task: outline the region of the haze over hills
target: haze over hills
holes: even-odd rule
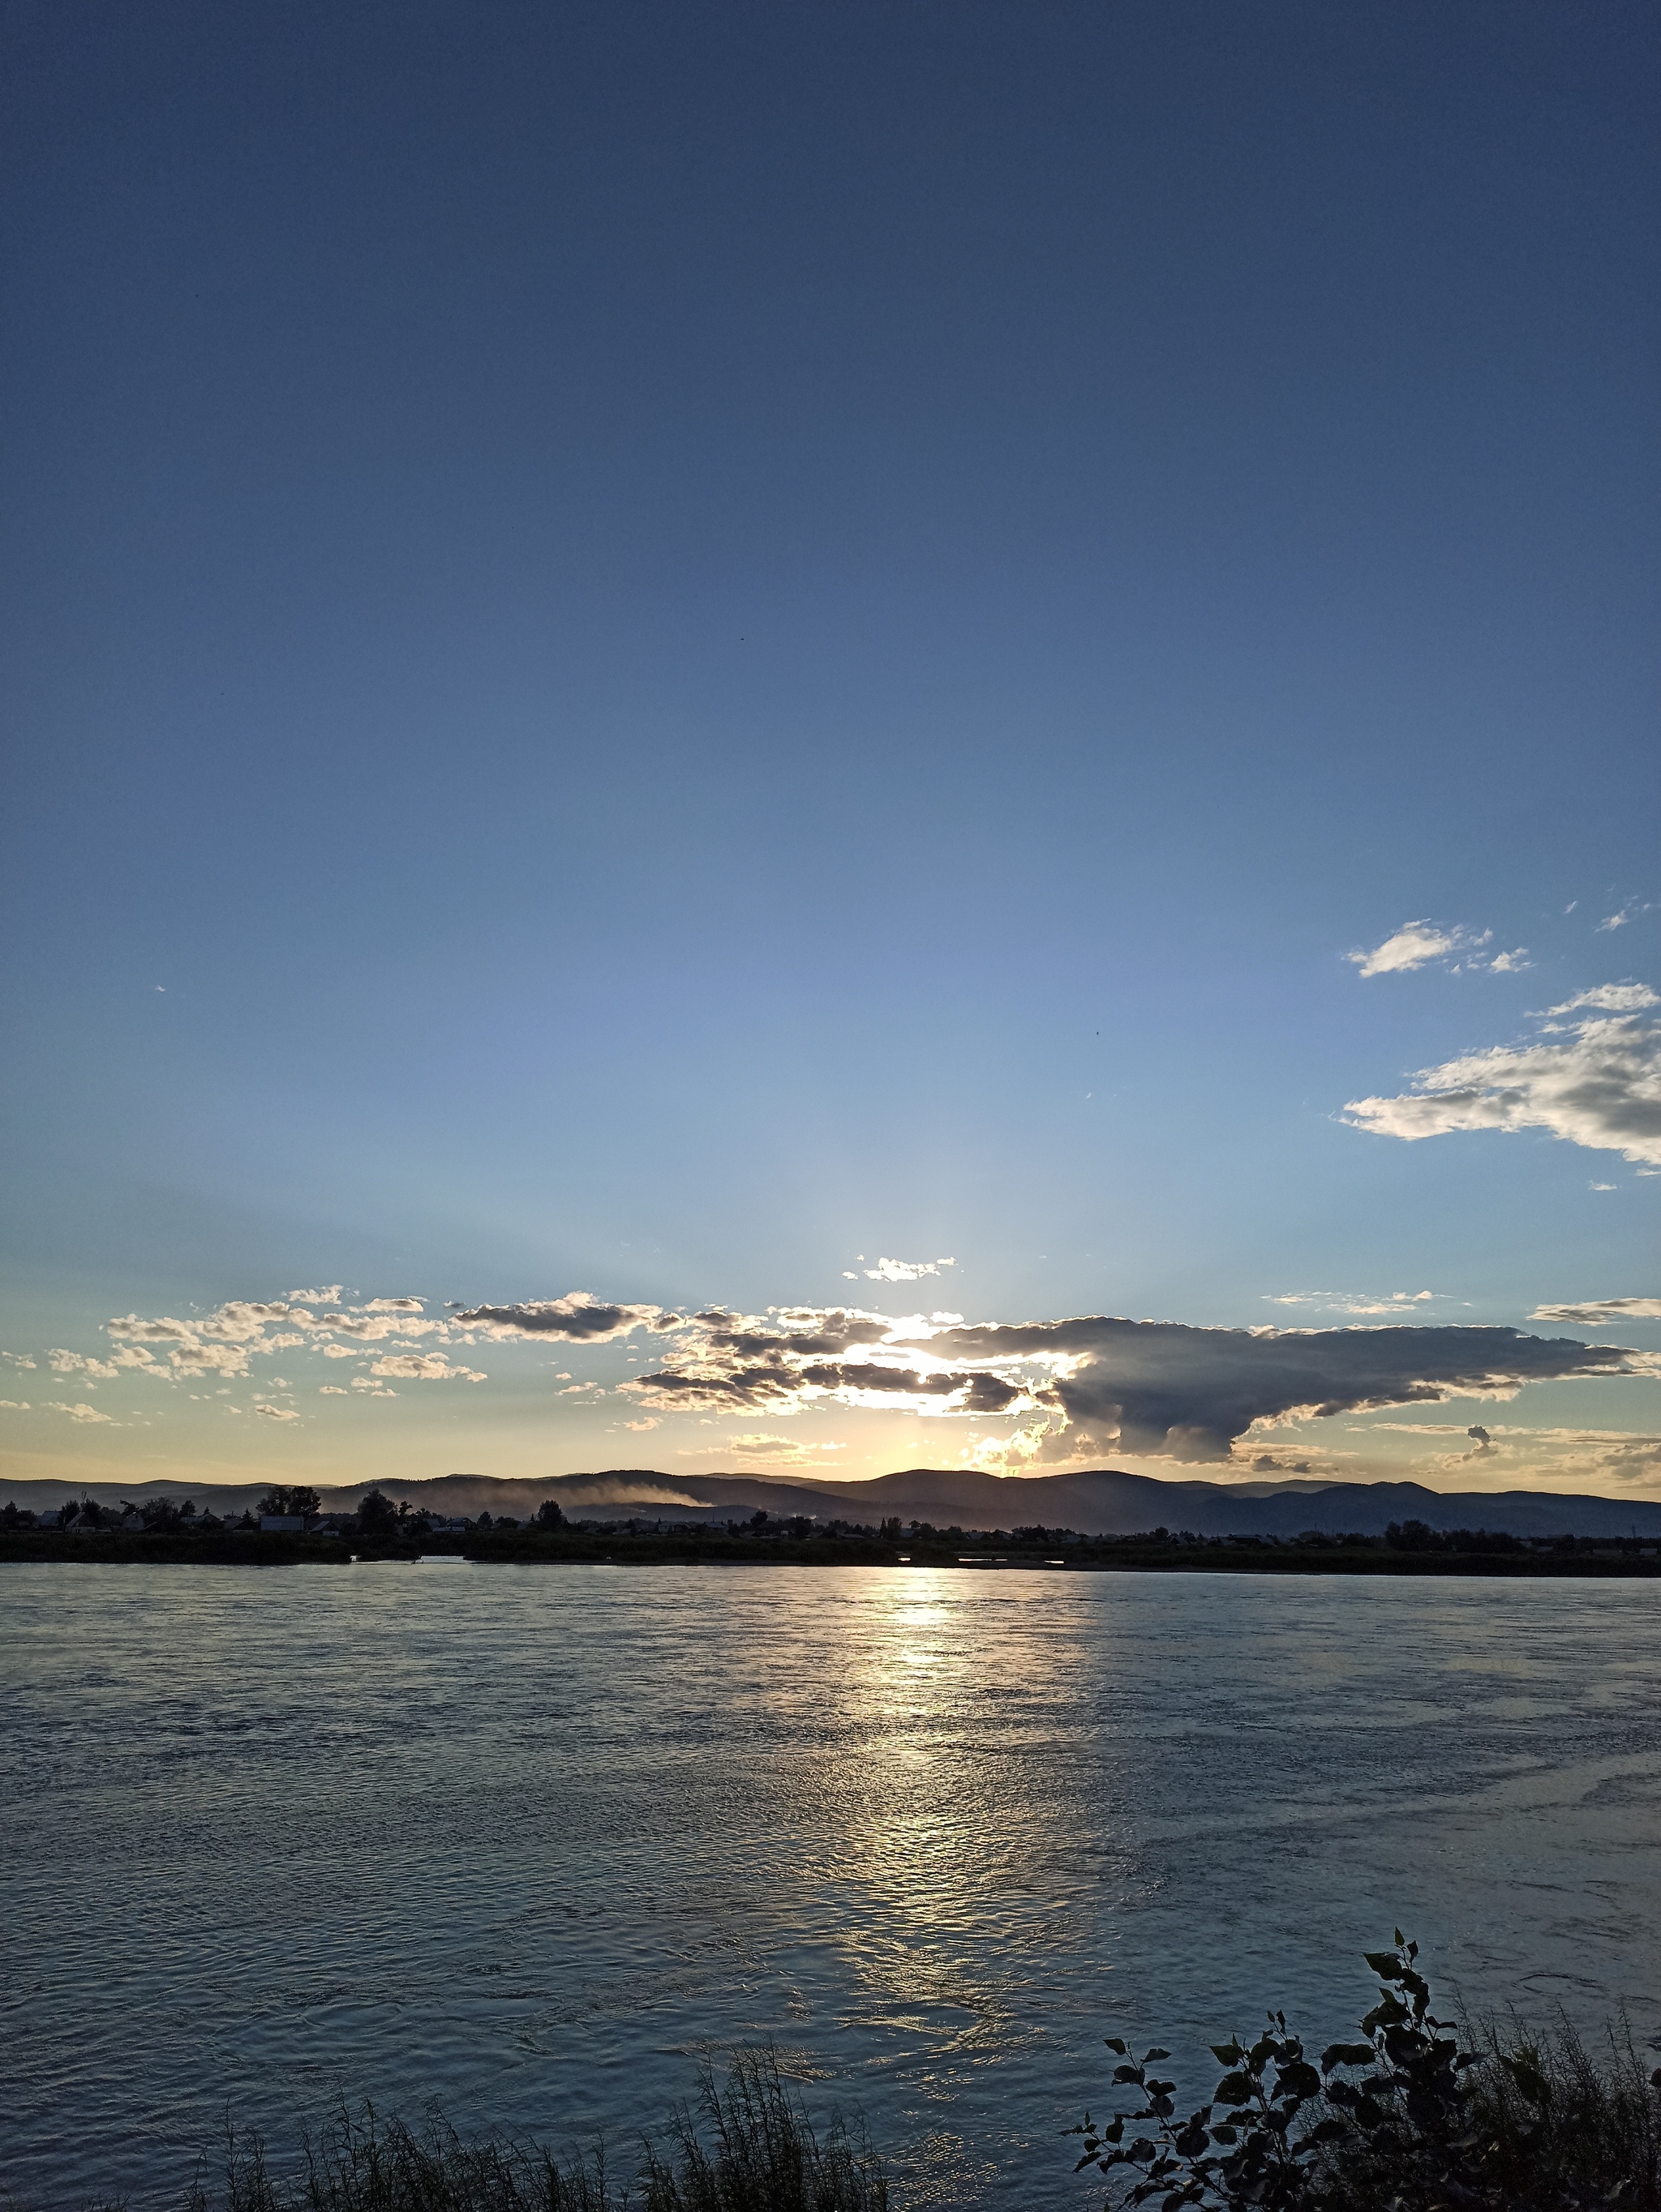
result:
[[[1295,1535],[1306,1530],[1381,1534],[1390,1522],[1417,1519],[1437,1529],[1484,1528],[1526,1537],[1560,1534],[1661,1537],[1661,1503],[1530,1490],[1438,1492],[1411,1483],[1165,1481],[1113,1469],[1048,1476],[998,1477],[974,1470],[915,1468],[862,1482],[832,1484],[782,1477],[722,1475],[682,1478],[648,1469],[615,1469],[526,1481],[465,1474],[380,1486],[392,1499],[444,1515],[530,1516],[545,1499],[555,1498],[570,1518],[648,1516],[672,1523],[767,1514],[875,1523],[891,1516],[976,1530],[1041,1525],[1092,1534],[1127,1535],[1163,1528],[1203,1535]],[[122,1488],[126,1498],[190,1494],[199,1510],[238,1513],[258,1500],[264,1486],[151,1483]],[[43,1510],[82,1493],[80,1487],[58,1482],[19,1484],[9,1493],[19,1506]],[[351,1510],[368,1485],[322,1492],[326,1510]]]

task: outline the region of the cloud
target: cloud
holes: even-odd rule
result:
[[[824,1455],[847,1449],[843,1443],[827,1442],[813,1444],[780,1435],[762,1431],[732,1435],[727,1437],[727,1449],[739,1460],[764,1462],[771,1466],[786,1465],[800,1468],[813,1467],[824,1468]]]
[[[455,1312],[454,1324],[494,1338],[534,1337],[575,1342],[604,1342],[625,1337],[639,1328],[663,1334],[681,1326],[680,1317],[656,1306],[607,1304],[585,1291],[575,1291],[557,1298],[503,1305],[483,1305]]]
[[[941,1269],[955,1267],[955,1259],[945,1256],[934,1261],[906,1261],[882,1256],[875,1267],[865,1269],[866,1279],[887,1282],[910,1281],[938,1275]]]
[[[1600,921],[1597,926],[1597,933],[1611,933],[1627,926],[1640,914],[1649,910],[1647,907],[1634,899],[1627,902],[1621,908]]]
[[[349,1393],[343,1386],[324,1385],[319,1388],[319,1395],[348,1396]]]
[[[1444,927],[1423,919],[1403,925],[1370,951],[1355,950],[1345,956],[1366,978],[1382,974],[1410,972],[1430,963],[1447,962],[1477,951],[1492,939],[1492,930],[1478,933],[1461,926]],[[1513,956],[1500,954],[1509,966]]]
[[[332,1305],[338,1304],[343,1296],[343,1285],[336,1285],[309,1290],[301,1289],[291,1291],[287,1295],[292,1303],[310,1305],[324,1304]]]
[[[1591,1149],[1618,1151],[1628,1161],[1661,1167],[1661,1028],[1627,1012],[1587,1018],[1569,1024],[1548,1025],[1538,1042],[1478,1050],[1415,1073],[1414,1093],[1351,1100],[1343,1109],[1352,1126],[1410,1141],[1457,1131],[1542,1127],[1559,1139]]]
[[[1475,1443],[1480,1451],[1488,1451],[1492,1445],[1492,1437],[1488,1429],[1478,1425],[1472,1425],[1466,1429],[1466,1436]]]
[[[942,1417],[1028,1420],[1023,1441],[1001,1440],[997,1451],[1048,1460],[1115,1450],[1194,1460],[1221,1459],[1255,1425],[1464,1395],[1508,1396],[1530,1381],[1649,1372],[1654,1354],[1530,1336],[1514,1329],[1427,1325],[1325,1329],[1219,1329],[1096,1316],[1057,1322],[941,1325],[914,1317],[897,1321],[856,1310],[794,1309],[759,1319],[713,1311],[697,1315],[661,1367],[622,1385],[653,1409],[789,1416],[829,1404]]]
[[[1409,1315],[1415,1306],[1446,1296],[1425,1290],[1416,1293],[1399,1292],[1390,1294],[1315,1292],[1264,1295],[1264,1302],[1287,1307],[1302,1306],[1362,1316]]]
[[[106,1323],[107,1333],[119,1346],[113,1365],[86,1363],[75,1370],[101,1376],[128,1366],[177,1381],[211,1374],[238,1377],[248,1374],[250,1357],[313,1345],[329,1358],[349,1358],[357,1346],[449,1334],[449,1323],[423,1316],[422,1300],[414,1297],[380,1298],[360,1307],[313,1310],[294,1297],[283,1301],[230,1300],[200,1317],[120,1316]],[[338,1285],[303,1295],[316,1301],[338,1295]],[[66,1352],[52,1356],[62,1361],[78,1361],[82,1355]],[[152,1346],[165,1354],[158,1363]]]
[[[1661,1297],[1628,1297],[1568,1304],[1546,1304],[1536,1308],[1530,1316],[1531,1320],[1574,1327],[1596,1328],[1615,1325],[1625,1321],[1661,1318]]]
[[[92,1378],[108,1379],[116,1377],[121,1370],[115,1363],[102,1361],[60,1348],[49,1350],[46,1356],[49,1366],[53,1372],[59,1374],[82,1373]]]
[[[689,1333],[661,1369],[622,1383],[654,1410],[764,1410],[788,1416],[816,1401],[943,1415],[970,1413],[993,1414],[1030,1410],[1035,1403],[1028,1382],[978,1370],[952,1370],[916,1343],[902,1341],[909,1326],[855,1310],[785,1309],[762,1321],[713,1310],[683,1325]],[[934,1325],[919,1320],[908,1330],[913,1340],[936,1334]]]
[[[1054,1398],[1069,1425],[1113,1441],[1119,1449],[1197,1460],[1226,1456],[1230,1446],[1256,1424],[1463,1395],[1507,1396],[1530,1381],[1647,1372],[1647,1356],[1625,1349],[1531,1337],[1512,1328],[1428,1326],[1281,1331],[1211,1329],[1108,1317],[1086,1317],[1058,1322],[995,1325],[946,1332],[929,1346],[939,1356],[1043,1358],[1055,1367]]]
[[[286,1422],[296,1421],[301,1418],[297,1412],[261,1401],[256,1405],[253,1410],[257,1415],[271,1419]]]
[[[0,1409],[27,1411],[31,1409],[30,1402],[8,1400],[0,1400]]]
[[[114,1425],[112,1416],[84,1401],[72,1404],[61,1401],[47,1401],[47,1409],[63,1413],[76,1422]]]
[[[361,1375],[353,1378],[351,1389],[375,1397],[392,1398],[399,1395],[381,1382],[378,1382],[368,1376]]]
[[[452,1365],[445,1355],[391,1354],[374,1360],[368,1371],[371,1377],[417,1380],[464,1380],[477,1383],[487,1381],[485,1373],[468,1368]]]
[[[0,1357],[11,1365],[21,1370],[33,1370],[36,1368],[37,1363],[32,1356],[6,1352],[0,1352]]]
[[[1561,1016],[1588,1008],[1611,1013],[1632,1013],[1660,1005],[1661,998],[1648,987],[1633,981],[1591,988],[1547,1010],[1547,1018]]]

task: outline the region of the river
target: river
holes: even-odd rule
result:
[[[1196,2048],[1279,2007],[1318,2038],[1354,2025],[1373,1986],[1357,1954],[1402,1928],[1418,1937],[1439,1995],[1597,2026],[1624,2003],[1641,2043],[1661,2029],[1661,1584],[1641,1583],[742,1568],[518,1568],[435,1563],[330,1569],[0,1567],[0,1870],[4,1901],[5,2184],[21,2205],[57,2208],[121,2191],[137,2212],[173,2204],[230,2112],[284,2157],[339,2094],[416,2116],[435,2098],[459,2127],[625,2145],[693,2087],[701,2051],[770,2037],[819,2112],[860,2110],[897,2172],[897,2203],[1013,2211],[1098,2204],[1059,2131],[1104,2097],[1110,2032],[1165,2043],[1184,2094],[1209,2087]]]

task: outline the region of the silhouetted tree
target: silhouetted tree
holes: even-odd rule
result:
[[[557,1529],[564,1524],[564,1516],[557,1501],[550,1499],[542,1504],[536,1516],[537,1523],[544,1529],[551,1531]]]
[[[270,1487],[259,1501],[257,1510],[262,1516],[309,1518],[321,1511],[321,1499],[317,1489],[308,1486],[277,1486]]]
[[[358,1512],[359,1530],[362,1536],[369,1540],[390,1540],[396,1535],[398,1516],[392,1503],[376,1487],[365,1495],[360,1503]]]

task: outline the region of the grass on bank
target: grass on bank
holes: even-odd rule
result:
[[[273,2176],[260,2139],[230,2139],[221,2179],[198,2181],[185,2197],[185,2212],[888,2212],[885,2166],[863,2138],[836,2117],[820,2136],[800,2097],[785,2081],[771,2049],[739,2051],[721,2082],[706,2071],[696,2106],[678,2107],[663,2138],[647,2139],[631,2175],[620,2179],[601,2150],[562,2160],[534,2142],[466,2142],[435,2112],[421,2128],[344,2109],[320,2135],[308,2139],[296,2174]]]

